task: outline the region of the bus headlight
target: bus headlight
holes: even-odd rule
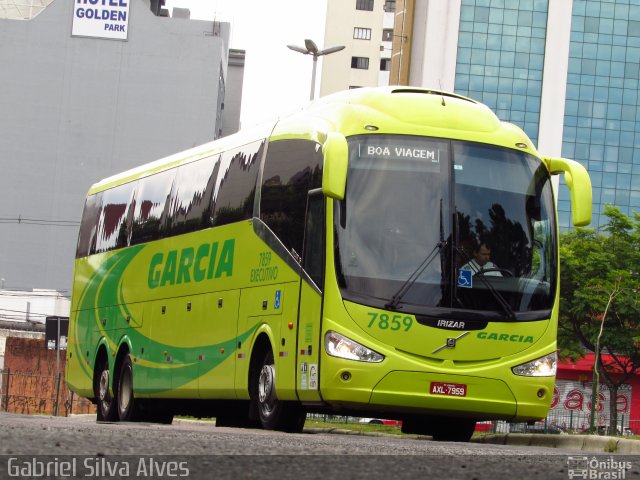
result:
[[[384,361],[384,356],[338,333],[334,331],[328,331],[325,335],[325,348],[327,353],[332,356],[353,360],[365,362],[378,363]]]
[[[553,376],[556,374],[557,366],[557,353],[553,352],[545,356],[517,366],[512,368],[513,373],[520,376],[542,377]]]

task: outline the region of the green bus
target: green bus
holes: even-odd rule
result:
[[[82,218],[75,262],[66,374],[69,389],[97,403],[97,420],[171,422],[175,414],[216,417],[216,424],[300,432],[308,412],[399,419],[405,432],[431,435],[436,439],[466,441],[479,420],[533,421],[547,416],[555,381],[558,307],[558,231],[551,175],[563,173],[571,193],[574,225],[591,222],[591,184],[586,170],[575,161],[540,156],[527,136],[516,126],[500,121],[485,105],[452,93],[402,87],[354,89],[331,95],[272,125],[223,138],[102,180],[89,189]]]

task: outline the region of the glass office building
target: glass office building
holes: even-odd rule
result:
[[[594,205],[592,226],[599,227],[606,223],[607,218],[601,215],[604,204],[614,204],[629,216],[633,211],[640,212],[640,110],[638,106],[638,79],[640,63],[640,4],[635,0],[574,0],[573,5],[562,155],[576,159],[588,168],[593,186]],[[559,209],[562,213],[561,224],[568,223],[569,202],[565,188],[559,196]]]
[[[455,86],[455,91],[485,103],[494,110],[501,119],[518,124],[535,143],[538,136],[547,17],[547,0],[484,1],[476,0],[463,0],[460,21]]]
[[[638,106],[638,95],[640,68],[640,3],[635,0],[498,0],[461,0],[460,4],[457,55],[455,66],[455,91],[486,103],[502,119],[519,125],[538,146],[540,139],[543,92],[560,102],[564,96],[564,109],[549,127],[562,132],[560,152],[549,152],[540,148],[543,154],[558,155],[577,160],[589,170],[593,185],[593,228],[600,228],[608,220],[601,214],[605,204],[614,204],[628,215],[640,211],[640,110]],[[558,199],[559,221],[562,229],[567,229],[571,223],[568,189],[560,187]],[[544,90],[545,68],[558,63],[565,67],[566,84],[548,85]],[[545,63],[545,56],[556,55],[563,50],[557,41],[559,30],[566,29],[567,55]],[[564,2],[561,18],[551,18],[550,9],[555,2]],[[552,33],[550,20],[554,21]]]

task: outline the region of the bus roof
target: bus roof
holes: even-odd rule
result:
[[[134,168],[104,179],[93,185],[88,193],[91,194],[201,158],[265,138],[272,140],[303,138],[323,143],[328,132],[339,132],[346,136],[375,133],[382,134],[404,134],[459,139],[505,146],[538,155],[531,141],[521,129],[514,125],[500,120],[487,106],[476,101],[453,93],[420,88],[396,86],[353,89],[332,94],[312,102],[298,112],[271,123],[255,127],[163,158]]]
[[[278,122],[270,139],[290,138],[300,131],[311,132],[321,127],[328,131],[337,131],[347,136],[376,133],[383,134],[405,134],[469,140],[525,150],[537,156],[531,141],[519,127],[499,120],[492,110],[482,103],[454,93],[411,87],[391,86],[353,89],[329,95],[309,104],[307,108]]]

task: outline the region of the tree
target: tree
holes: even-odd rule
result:
[[[577,229],[562,235],[560,239],[561,287],[560,316],[558,343],[561,357],[576,359],[586,351],[596,352],[596,342],[602,326],[597,362],[600,376],[610,390],[611,427],[615,430],[617,419],[616,399],[618,388],[640,370],[640,214],[634,213],[633,219],[621,213],[617,207],[606,205],[604,213],[610,220],[601,233],[586,229]],[[608,354],[608,360],[603,362],[602,353]]]

